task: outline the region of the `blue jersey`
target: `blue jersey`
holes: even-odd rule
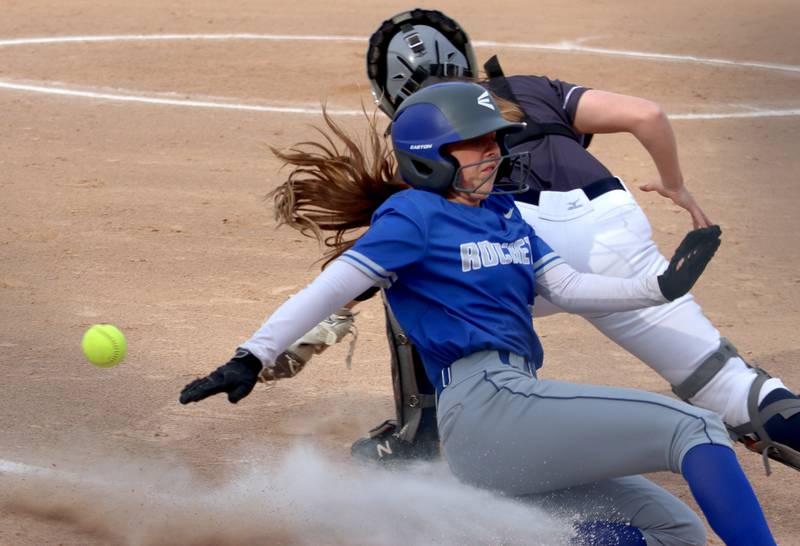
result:
[[[441,370],[458,359],[481,350],[507,350],[526,357],[538,368],[543,358],[542,346],[532,327],[530,310],[535,298],[535,277],[561,261],[522,218],[510,196],[492,194],[479,208],[453,203],[434,193],[411,189],[394,194],[374,213],[370,229],[340,258],[357,267],[386,289],[386,294],[393,311],[420,354],[431,382],[441,390]]]

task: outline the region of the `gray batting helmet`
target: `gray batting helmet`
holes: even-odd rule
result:
[[[370,38],[367,54],[367,74],[372,86],[372,92],[376,102],[385,113],[392,117],[400,103],[417,90],[428,76],[447,77],[473,76],[477,74],[477,64],[474,52],[467,35],[456,22],[438,11],[417,9],[398,14],[384,22]]]
[[[391,127],[392,140],[400,174],[406,182],[415,188],[443,194],[452,187],[459,191],[476,191],[457,187],[459,169],[464,167],[442,149],[446,145],[474,138],[494,132],[501,151],[500,171],[494,179],[499,180],[512,172],[511,162],[529,158],[528,152],[510,155],[505,144],[505,135],[524,129],[526,124],[507,121],[501,114],[499,108],[490,93],[483,87],[475,83],[465,82],[445,82],[428,86],[416,92],[399,106]],[[516,193],[526,191],[527,165],[513,171],[520,174],[519,180],[506,179],[495,187],[493,193]]]

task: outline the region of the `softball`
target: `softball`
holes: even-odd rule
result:
[[[83,336],[81,345],[86,358],[94,365],[101,368],[110,368],[115,366],[121,362],[126,354],[127,344],[125,337],[119,329],[112,325],[108,324],[95,324],[90,327]]]

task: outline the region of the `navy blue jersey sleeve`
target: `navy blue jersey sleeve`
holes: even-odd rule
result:
[[[506,79],[510,85],[520,107],[534,120],[541,123],[562,123],[574,130],[574,122],[578,104],[582,96],[589,88],[559,80],[553,80],[544,76],[511,76]]]
[[[588,88],[559,80],[549,80],[551,87],[555,90],[561,101],[561,108],[570,126],[576,134],[580,136],[581,140],[581,144],[584,148],[588,148],[593,136],[592,134],[586,134],[578,132],[574,125],[578,105],[582,95],[590,89]]]
[[[549,80],[550,85],[554,90],[560,99],[562,109],[565,113],[570,124],[573,125],[578,104],[581,97],[588,89],[588,88],[559,80]]]
[[[348,262],[375,280],[377,285],[387,288],[398,278],[398,273],[403,269],[421,261],[425,254],[427,245],[427,238],[424,220],[411,206],[378,210],[368,231],[354,245],[339,258]]]

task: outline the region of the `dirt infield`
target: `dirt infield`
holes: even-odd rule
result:
[[[232,8],[210,0],[162,2],[6,0],[0,22],[0,291],[0,545],[87,544],[397,544],[399,539],[420,543],[501,543],[514,540],[521,520],[514,507],[457,488],[443,468],[419,469],[398,494],[382,477],[348,467],[349,443],[393,411],[380,304],[368,302],[357,319],[360,335],[352,370],[344,367],[345,346],[333,348],[303,374],[232,406],[221,399],[186,408],[176,402],[182,384],[224,362],[270,311],[316,275],[317,244],[286,229],[275,230],[265,193],[282,181],[278,163],[266,152],[266,144],[283,146],[308,138],[322,100],[348,128],[362,130],[361,104],[371,107],[363,67],[364,38],[387,16],[413,5],[397,2],[296,2],[289,11],[276,1],[240,1]],[[471,0],[423,5],[445,10],[471,32],[481,61],[498,52],[508,72],[545,74],[588,86],[648,97],[661,103],[674,119],[684,172],[694,195],[724,231],[722,249],[694,292],[709,317],[747,358],[800,389],[800,183],[800,37],[796,30],[800,7],[796,1],[647,2],[607,0],[574,4],[509,1],[503,13]],[[575,316],[543,319],[538,325],[547,354],[545,377],[635,387],[668,394],[665,382]],[[461,515],[469,512],[471,498],[505,526],[498,534],[460,536],[419,518],[420,537],[374,535],[394,520],[380,517],[414,496],[414,484]],[[760,458],[736,448],[781,545],[800,544],[796,507],[799,473],[776,465],[767,479]],[[592,150],[632,187],[657,175],[645,152],[630,136],[600,136]],[[109,370],[92,368],[80,354],[80,336],[95,322],[116,323],[129,338],[129,354],[124,364]],[[691,226],[689,216],[653,194],[636,193],[666,254]],[[557,540],[558,525],[543,518],[531,522],[530,542]],[[659,474],[654,479],[694,506],[687,488],[678,476]],[[425,489],[430,472],[445,494]],[[296,443],[314,447],[298,454]]]

